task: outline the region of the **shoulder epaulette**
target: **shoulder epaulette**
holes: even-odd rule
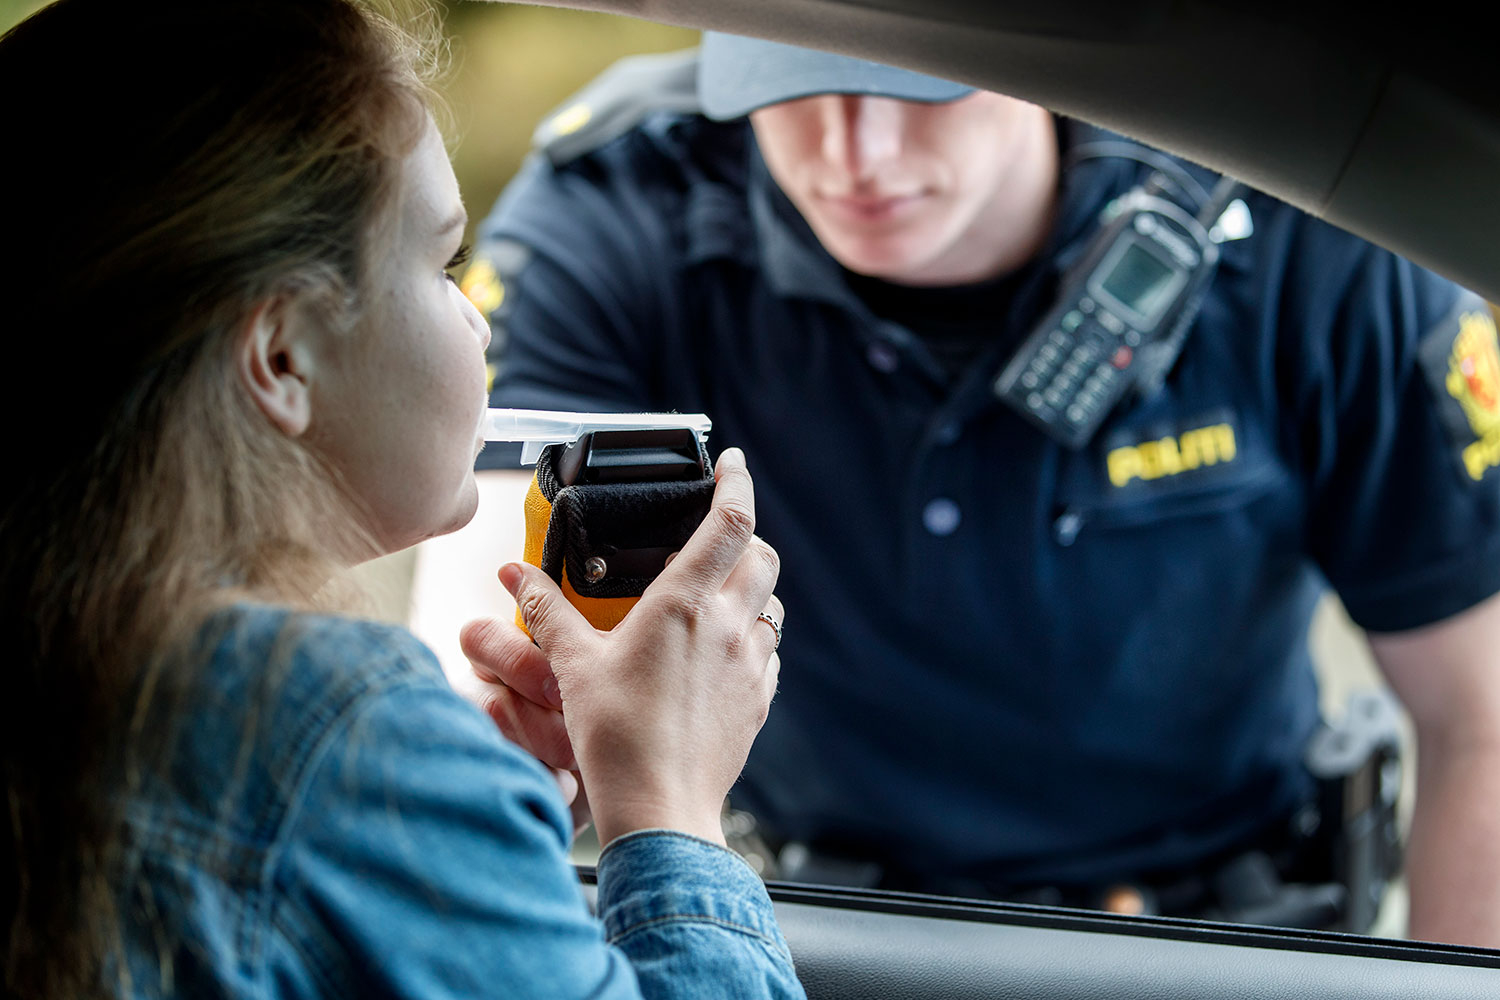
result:
[[[673,53],[627,57],[616,62],[539,123],[532,137],[533,148],[544,153],[558,167],[609,142],[642,122],[649,113],[662,110],[689,113],[699,110],[697,91],[697,48]]]

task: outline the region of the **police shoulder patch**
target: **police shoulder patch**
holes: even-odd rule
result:
[[[490,323],[491,339],[486,353],[489,364],[488,383],[492,386],[509,343],[507,320],[517,300],[516,281],[532,259],[532,250],[526,245],[513,239],[500,238],[483,240],[476,250],[474,259],[458,281],[459,289]]]
[[[635,56],[619,60],[541,121],[533,133],[532,146],[545,154],[557,167],[600,147],[639,124],[653,111],[664,110],[688,113],[700,110],[697,94],[697,49],[680,52]]]
[[[1466,477],[1477,482],[1500,464],[1500,351],[1494,313],[1485,301],[1471,293],[1464,293],[1451,313],[1422,339],[1419,355],[1441,419],[1454,444],[1458,461]]]

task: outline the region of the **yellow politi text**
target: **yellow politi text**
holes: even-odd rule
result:
[[[1233,425],[1222,423],[1190,430],[1181,434],[1112,449],[1106,457],[1109,478],[1114,487],[1122,487],[1134,480],[1151,481],[1214,465],[1232,462],[1238,453]]]

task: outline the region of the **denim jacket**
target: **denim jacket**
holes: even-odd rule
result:
[[[139,996],[244,997],[636,997],[731,998],[803,996],[759,877],[737,856],[706,841],[670,831],[643,831],[614,840],[599,859],[598,920],[591,913],[567,856],[572,824],[550,773],[500,736],[489,719],[450,690],[433,655],[405,629],[242,604],[214,618],[205,678],[182,720],[166,767],[147,778],[126,806],[126,865],[122,895],[126,992]]]

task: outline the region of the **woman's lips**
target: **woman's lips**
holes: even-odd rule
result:
[[[486,393],[482,398],[480,409],[479,425],[476,431],[477,444],[475,453],[476,458],[486,445],[486,432],[488,428],[488,416],[489,398]]]

